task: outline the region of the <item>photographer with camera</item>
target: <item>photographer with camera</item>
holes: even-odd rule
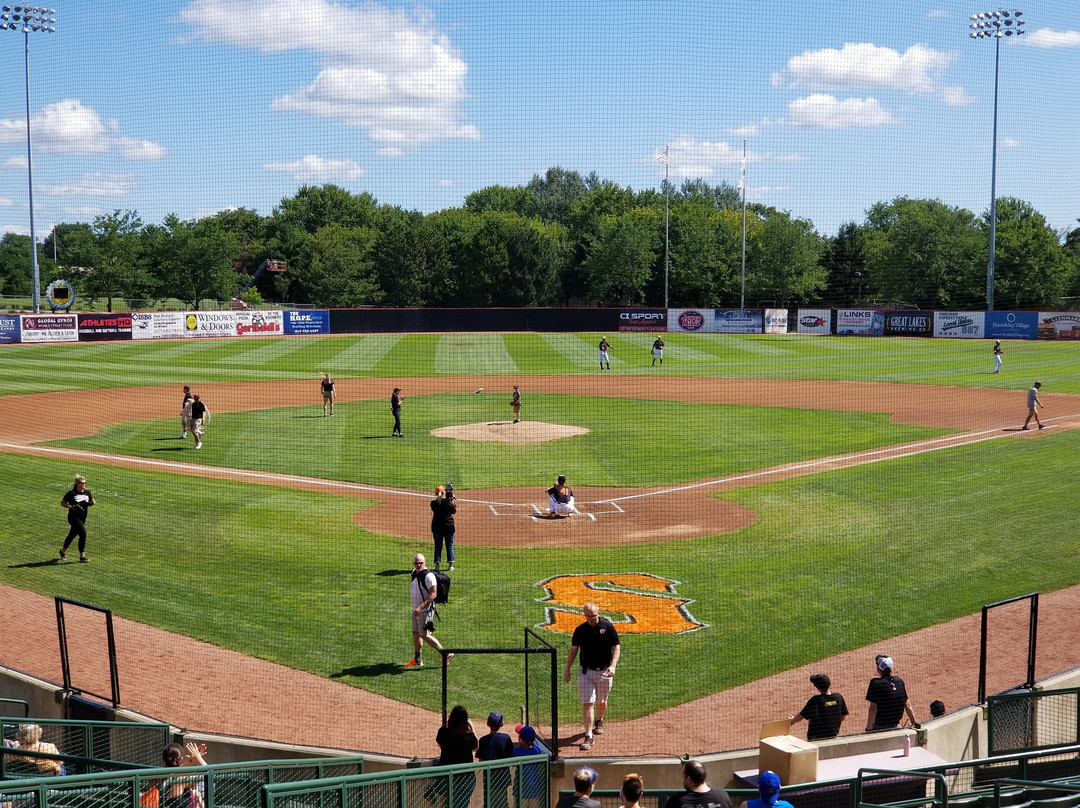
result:
[[[430,504],[432,514],[431,529],[434,541],[434,561],[436,570],[441,569],[441,561],[444,542],[447,550],[448,571],[454,571],[455,552],[454,551],[455,523],[454,514],[458,511],[454,500],[452,483],[448,482],[446,486],[438,485],[435,489],[435,498]]]

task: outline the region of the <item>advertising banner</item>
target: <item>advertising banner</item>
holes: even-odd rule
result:
[[[799,309],[797,315],[797,333],[815,335],[829,335],[831,331],[831,309]]]
[[[21,318],[17,315],[0,315],[0,343],[17,343],[21,341]]]
[[[764,310],[764,332],[768,334],[785,334],[788,330],[788,309],[772,309],[768,308]]]
[[[284,334],[289,335],[314,334],[330,334],[330,314],[328,310],[285,310],[283,314],[283,324]]]
[[[714,331],[718,333],[763,333],[764,322],[762,309],[732,309],[730,310],[717,310],[713,311],[714,321]]]
[[[885,321],[884,330],[887,335],[923,336],[930,336],[933,332],[933,312],[907,311],[885,311],[884,315]]]
[[[836,333],[842,335],[862,335],[881,336],[884,331],[884,313],[876,310],[851,310],[839,309],[837,312]]]
[[[177,339],[185,337],[184,321],[185,313],[172,311],[174,312],[136,312],[131,315],[131,324],[132,338],[137,340],[150,339]]]
[[[1061,340],[1080,340],[1080,312],[1038,312],[1038,320],[1037,335],[1038,339]]]
[[[21,342],[26,343],[55,342],[78,342],[77,320],[75,315],[23,315],[21,326]]]
[[[120,314],[114,313],[88,314],[84,313],[78,315],[78,337],[80,341],[109,340],[124,340],[132,338],[132,315],[127,313]]]
[[[251,310],[249,311],[235,311],[189,312],[184,317],[184,327],[186,336],[198,338],[281,335],[283,331],[283,319],[281,310],[269,311]]]
[[[947,312],[939,311],[934,313],[934,336],[945,338],[983,338],[985,312]]]
[[[1034,312],[1011,312],[993,311],[984,313],[984,336],[988,338],[1003,339],[1036,339],[1038,334],[1038,315]]]
[[[667,311],[662,309],[625,309],[619,312],[619,323],[618,330],[628,332],[662,332],[667,331]]]
[[[713,312],[709,309],[669,309],[667,313],[668,331],[676,332],[705,333],[714,331],[713,324]]]

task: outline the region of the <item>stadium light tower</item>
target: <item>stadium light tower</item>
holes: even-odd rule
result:
[[[998,102],[998,82],[1001,38],[1024,34],[1024,23],[1022,10],[1005,10],[1000,8],[996,11],[979,13],[970,15],[970,37],[974,39],[991,38],[995,43],[995,71],[993,125],[990,222],[990,241],[986,289],[987,311],[992,311],[994,307],[994,284],[996,237],[996,169]]]
[[[3,5],[0,9],[0,30],[21,31],[24,35],[24,50],[26,105],[26,128],[29,218],[31,245],[31,257],[33,292],[33,307],[35,313],[40,313],[40,271],[37,254],[37,246],[34,219],[30,104],[29,34],[33,32],[48,33],[55,33],[55,10],[43,7],[17,6]]]

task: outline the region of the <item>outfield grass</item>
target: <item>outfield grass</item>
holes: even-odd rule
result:
[[[438,632],[444,643],[462,646],[518,646],[522,628],[544,622],[541,581],[559,574],[645,572],[680,582],[675,593],[693,599],[688,611],[709,628],[674,636],[627,636],[620,664],[616,720],[645,714],[820,658],[972,612],[991,600],[1074,585],[1080,576],[1066,560],[1075,556],[1075,468],[1080,432],[1053,430],[1035,440],[1001,440],[764,485],[722,495],[757,511],[757,523],[732,533],[688,541],[533,551],[462,546],[453,599]],[[350,497],[0,454],[5,489],[0,501],[0,580],[21,588],[98,604],[122,615],[431,708],[438,706],[439,670],[406,673],[399,666],[411,653],[406,611],[408,561],[430,543],[373,534],[355,527],[351,516],[367,503]],[[203,451],[179,451],[176,417],[109,427],[99,436],[65,442],[80,448],[426,489],[449,476],[460,487],[548,484],[554,469],[597,485],[643,486],[693,479],[939,434],[938,430],[896,425],[877,415],[530,394],[525,381],[529,419],[588,426],[589,435],[521,449],[432,438],[432,427],[507,417],[506,394],[411,396],[405,414],[406,441],[381,440],[391,427],[385,402],[341,402],[334,419],[310,418],[317,406],[214,415]],[[313,390],[324,368],[339,378],[463,374],[592,374],[597,336],[588,334],[412,335],[1,347],[0,393],[224,381],[310,379]],[[613,335],[613,374],[857,380],[1024,389],[1040,377],[1045,399],[1057,392],[1080,393],[1075,343],[1009,343],[1004,373],[993,375],[988,341],[669,335],[664,369],[650,368],[651,335]],[[75,471],[86,474],[99,505],[89,519],[91,565],[50,564],[67,528],[59,501]],[[451,700],[505,711],[502,660],[471,657],[451,680]],[[572,697],[563,699],[563,721],[575,721],[579,709]],[[552,634],[562,653],[569,638]]]
[[[383,400],[336,404],[334,419],[322,418],[321,405],[213,415],[202,450],[195,454],[192,439],[178,440],[176,417],[108,426],[99,435],[51,444],[86,450],[276,472],[429,491],[436,480],[452,479],[459,490],[499,487],[549,485],[556,468],[580,486],[653,486],[707,478],[936,436],[949,430],[890,423],[886,414],[529,394],[528,419],[589,428],[590,434],[525,446],[432,437],[431,429],[507,417],[506,394],[446,394],[409,397],[403,425],[407,438],[403,443],[389,438],[393,421]]]
[[[363,336],[294,337],[286,338],[1,346],[0,395],[71,389],[231,381],[318,379],[324,369],[339,378],[506,374],[512,376],[595,373],[597,334],[384,334]],[[1003,373],[993,375],[990,341],[899,338],[813,337],[790,335],[668,335],[664,368],[651,367],[651,334],[609,334],[612,345],[612,374],[755,378],[786,378],[930,384],[1026,390],[1037,377],[1044,382],[1044,392],[1080,393],[1080,378],[1075,371],[1080,355],[1080,343],[1017,341],[1007,343]]]

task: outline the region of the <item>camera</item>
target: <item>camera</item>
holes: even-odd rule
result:
[[[446,497],[451,500],[453,499],[453,486],[451,481],[448,481],[445,487]]]

